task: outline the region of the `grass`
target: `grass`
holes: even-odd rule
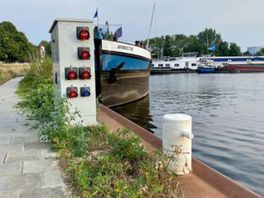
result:
[[[172,197],[183,197],[179,187],[176,176],[168,170],[167,165],[170,159],[159,152],[152,154],[148,154],[140,144],[140,139],[132,132],[127,129],[111,133],[103,125],[99,125],[87,127],[69,125],[72,117],[66,117],[68,114],[68,105],[66,99],[54,98],[54,92],[51,80],[51,60],[46,60],[43,64],[39,63],[34,63],[25,77],[20,84],[17,93],[21,96],[22,100],[19,105],[22,108],[27,111],[32,118],[37,121],[38,128],[41,132],[43,140],[51,142],[52,148],[58,152],[60,157],[60,164],[64,171],[65,177],[73,193],[74,197]]]
[[[18,64],[0,64],[0,85],[1,85],[11,79],[15,77],[22,76],[26,75],[26,74],[30,67],[30,65],[26,63],[24,64],[20,64],[16,63]]]

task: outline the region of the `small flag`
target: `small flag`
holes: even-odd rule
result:
[[[97,18],[98,16],[98,8],[95,13],[93,18]]]
[[[120,38],[122,35],[122,27],[118,28],[115,32],[114,35],[116,38]]]
[[[210,51],[216,51],[216,47],[215,44],[213,44],[207,49]]]

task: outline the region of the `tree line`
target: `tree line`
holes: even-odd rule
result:
[[[51,53],[50,47],[50,43],[46,41],[41,41],[39,45],[37,46],[29,42],[27,38],[23,32],[18,31],[14,24],[11,24],[13,23],[6,21],[4,21],[0,23],[0,62],[12,63],[15,62],[31,62],[35,60],[35,59],[39,57],[39,46],[42,42],[45,47],[46,47],[46,51],[47,55],[50,55]]]
[[[236,43],[232,42],[228,42],[223,40],[220,33],[218,33],[213,29],[207,28],[196,35],[192,35],[188,36],[182,34],[170,35],[152,38],[150,40],[150,47],[153,58],[160,58],[163,56],[179,57],[182,53],[189,52],[197,52],[199,56],[205,55],[212,54],[216,56],[231,56],[252,55],[247,52],[242,53],[240,47]],[[37,46],[30,43],[24,33],[17,30],[15,26],[11,22],[5,21],[0,23],[0,62],[5,62],[9,63],[14,62],[31,62],[37,58],[39,58],[39,47],[41,44],[45,46],[47,56],[51,56],[51,47],[50,42],[42,40]],[[264,49],[262,49],[255,55],[264,55]],[[209,50],[213,46],[215,50]]]
[[[149,42],[150,43],[149,47],[150,47],[153,58],[160,58],[163,56],[179,57],[182,54],[188,52],[197,52],[199,56],[208,55],[208,54],[218,56],[231,56],[252,55],[248,52],[242,53],[240,47],[236,43],[232,42],[228,42],[223,40],[220,33],[218,33],[213,29],[207,28],[196,35],[192,35],[188,36],[182,34],[170,35],[163,36],[159,37],[151,38]],[[263,49],[255,55],[264,55],[264,49]]]

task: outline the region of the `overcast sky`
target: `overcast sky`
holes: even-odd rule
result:
[[[158,0],[94,0],[0,0],[0,21],[10,21],[15,24],[17,28],[25,33],[28,38],[32,43],[37,44],[42,40],[50,40],[49,29],[52,23],[55,18],[81,18],[92,19],[97,6],[99,10],[99,22],[104,23],[107,19],[110,24],[122,24],[123,30],[123,36],[121,40],[131,42],[135,40],[144,39],[147,37],[153,4],[157,2],[151,37],[163,35],[180,34],[180,33],[188,35],[198,33],[206,28],[212,28],[222,35],[223,39],[229,42],[235,42],[245,50],[247,46],[264,46],[264,0]]]

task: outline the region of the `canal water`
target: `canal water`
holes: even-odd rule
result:
[[[160,137],[162,128],[161,124],[162,116],[169,113],[184,113],[192,116],[193,120],[193,131],[194,135],[193,144],[193,155],[199,159],[217,170],[227,176],[258,193],[264,196],[264,74],[181,74],[159,75],[150,76],[150,95],[143,100],[113,109],[144,127],[150,130]]]

